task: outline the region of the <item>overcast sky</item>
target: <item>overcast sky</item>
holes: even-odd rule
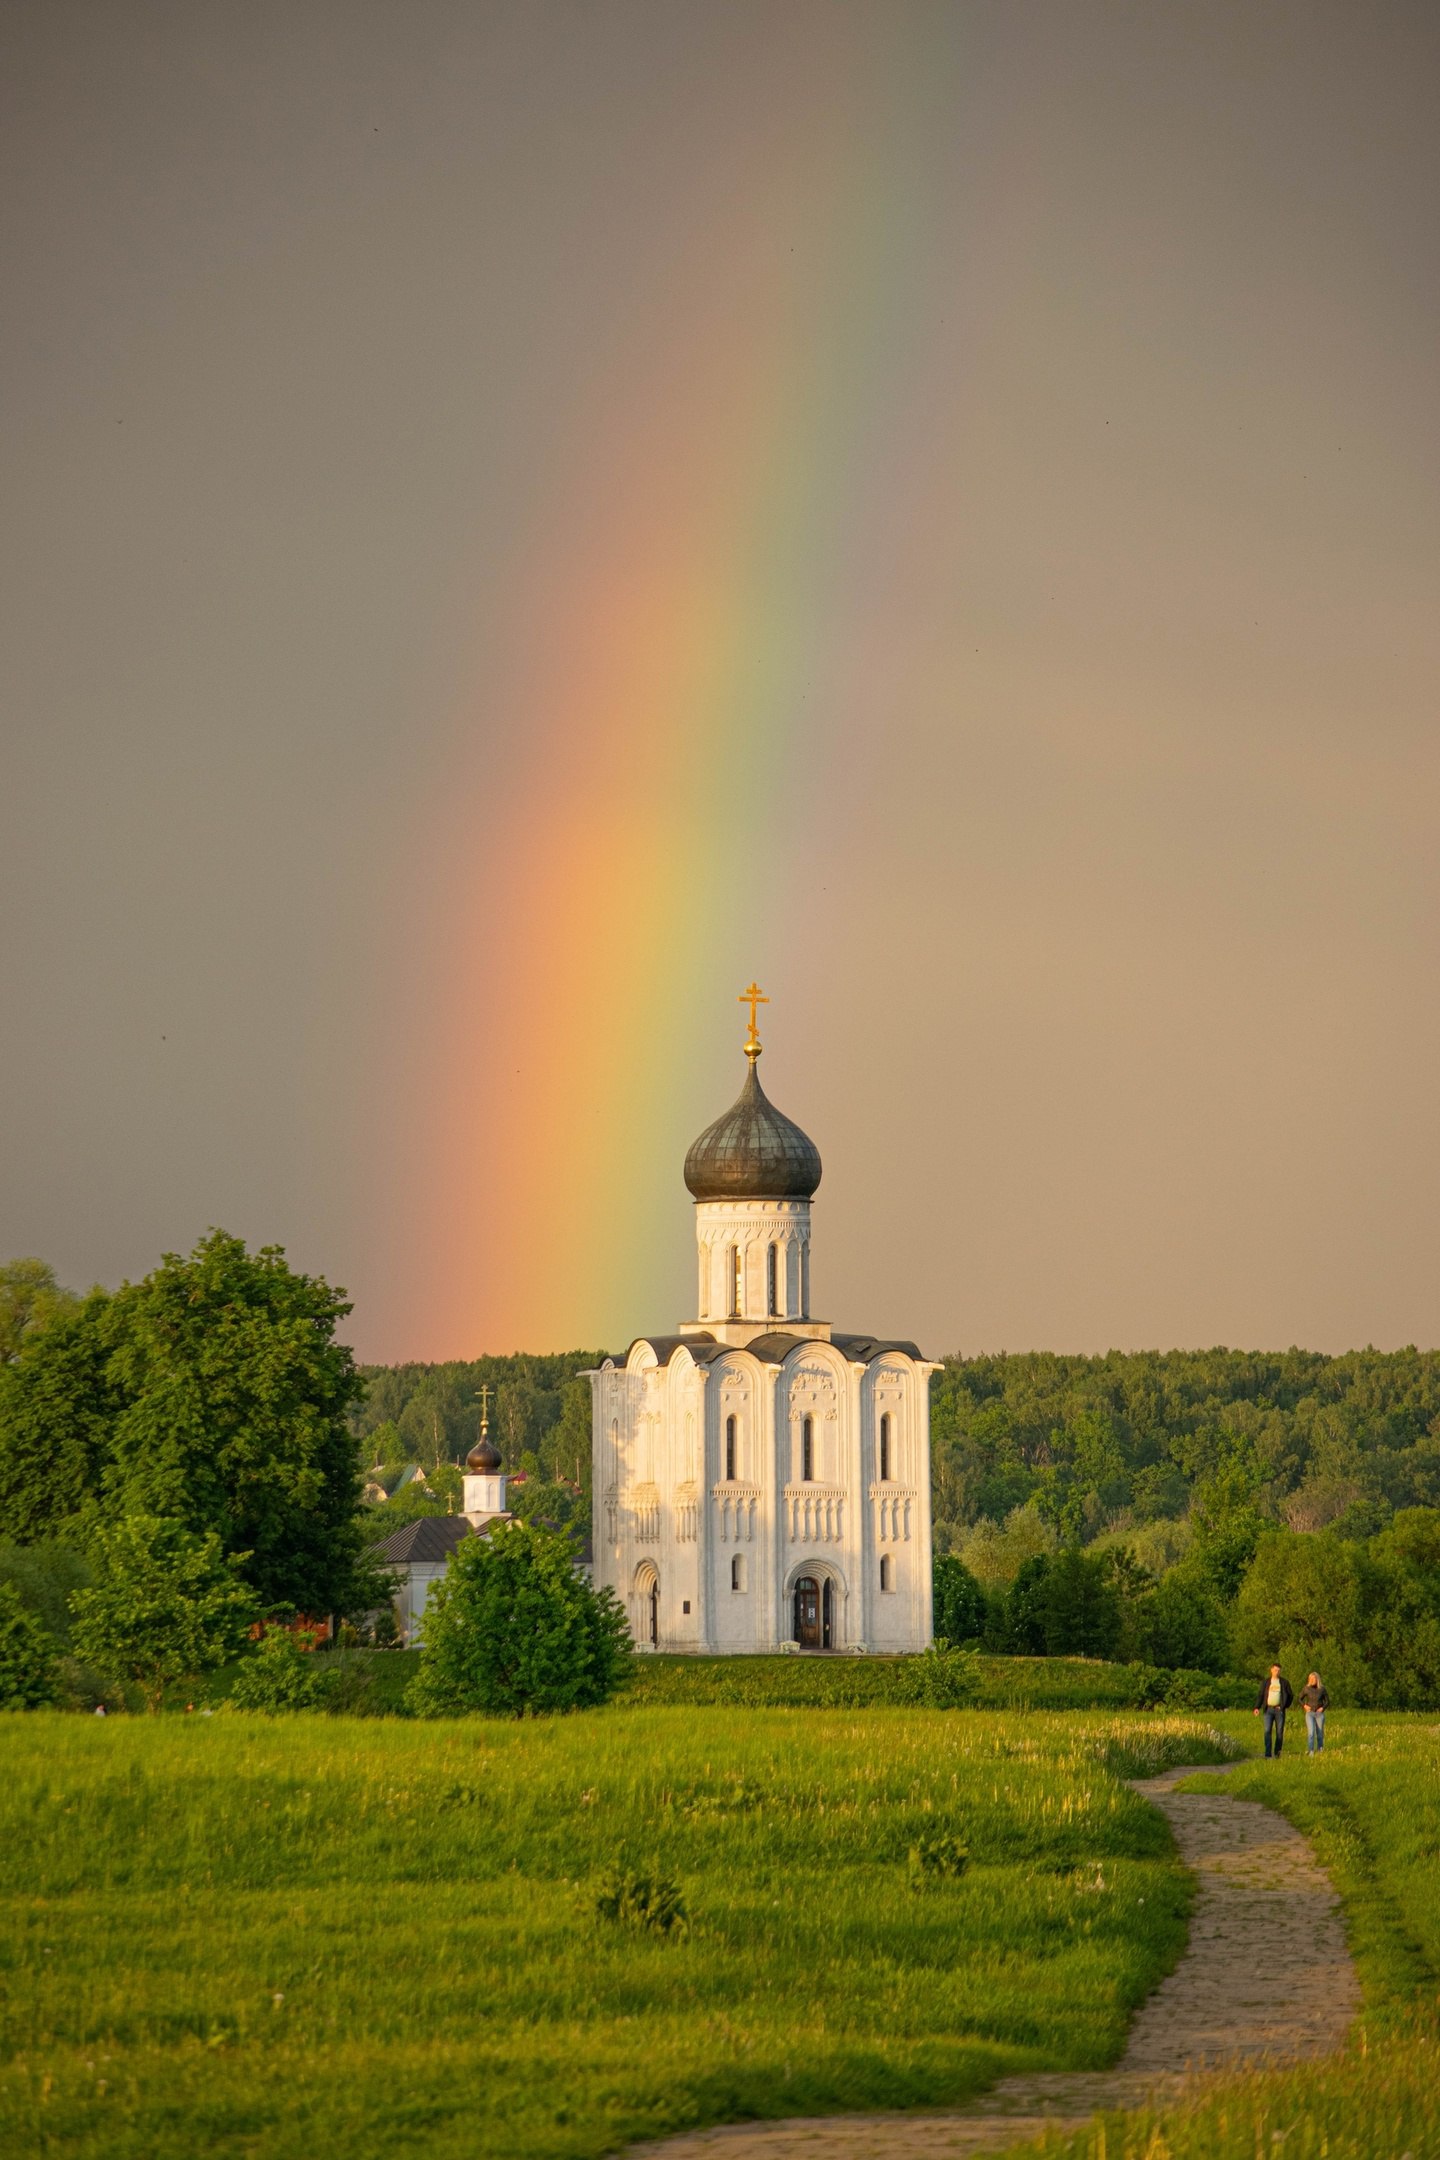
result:
[[[1432,5],[726,3],[14,0],[2,11],[3,575],[0,579],[0,1255],[40,1253],[72,1284],[137,1275],[219,1222],[349,1286],[360,1351],[381,1358],[622,1342],[685,1314],[694,1295],[682,1150],[740,1086],[738,991],[755,971],[771,992],[764,1080],[822,1149],[814,1283],[827,1317],[949,1349],[1435,1344],[1440,1307],[1439,854],[1440,11]]]

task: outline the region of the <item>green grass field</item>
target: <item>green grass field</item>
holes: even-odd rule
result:
[[[1298,2160],[1432,2160],[1440,2151],[1440,1726],[1431,1717],[1332,1712],[1326,1752],[1312,1762],[1305,1757],[1303,1722],[1279,1764],[1251,1762],[1225,1776],[1223,1790],[1276,1807],[1311,1837],[1344,1902],[1348,1932],[1364,1989],[1365,2007],[1354,2046],[1334,2061],[1297,2070],[1218,2081],[1197,2104],[1108,2118],[1080,2135],[1054,2135],[1015,2152],[1061,2160]],[[1222,1718],[1243,1739],[1249,1720]],[[1263,1943],[1256,1941],[1257,1964],[1263,1969]]]
[[[1119,2051],[1127,2013],[1180,1951],[1189,1893],[1161,1819],[1123,1786],[1121,1777],[1225,1752],[1207,1719],[1072,1715],[630,1707],[526,1725],[331,1719],[13,1717],[0,1726],[5,2058],[0,2084],[0,2147],[8,2154],[374,2160],[395,2155],[597,2156],[645,2134],[738,2116],[954,2102],[1011,2069],[1103,2066]],[[678,1881],[691,1918],[683,1939],[633,1932],[596,1914],[597,1894],[614,1864]],[[972,1862],[961,1879],[912,1887],[910,1849],[941,1833],[964,1841]]]

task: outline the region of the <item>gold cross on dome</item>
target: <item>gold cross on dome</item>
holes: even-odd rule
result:
[[[759,989],[753,979],[751,985],[740,996],[737,1001],[749,1005],[749,1030],[744,1048],[747,1056],[753,1058],[759,1055],[761,1046],[756,1024],[758,1006],[771,1001]]]
[[[488,1384],[483,1384],[481,1388],[481,1427],[482,1435],[488,1435],[488,1398],[490,1390]]]

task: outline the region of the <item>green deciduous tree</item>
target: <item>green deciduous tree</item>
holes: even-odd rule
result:
[[[249,1254],[241,1240],[216,1230],[186,1259],[170,1254],[146,1280],[57,1316],[0,1373],[0,1535],[25,1542],[87,1526],[115,1511],[170,1517],[218,1536],[225,1551],[248,1553],[247,1572],[264,1610],[292,1608],[318,1615],[377,1602],[359,1558],[358,1477],[348,1417],[363,1388],[349,1350],[334,1338],[348,1304],[322,1280],[294,1272],[277,1248]]]
[[[957,1556],[942,1553],[934,1560],[934,1585],[933,1630],[936,1639],[961,1644],[977,1640],[984,1632],[987,1616],[986,1598],[981,1584]]]
[[[511,1716],[588,1707],[605,1700],[628,1672],[632,1651],[625,1616],[610,1590],[597,1591],[575,1570],[571,1542],[561,1535],[515,1521],[497,1524],[487,1535],[468,1538],[453,1552],[445,1576],[426,1604],[421,1669],[411,1691],[413,1705],[424,1714],[451,1714],[475,1710]]]
[[[1145,1653],[1155,1666],[1221,1673],[1228,1670],[1230,1646],[1226,1612],[1202,1571],[1188,1566],[1174,1570],[1156,1585],[1147,1603]]]
[[[28,1610],[13,1582],[0,1582],[0,1710],[34,1709],[53,1705],[59,1694],[58,1668],[54,1641],[34,1613]]]
[[[1105,1658],[1114,1657],[1121,1635],[1121,1604],[1113,1576],[1103,1559],[1071,1546],[1059,1553],[1049,1566],[1036,1600],[1045,1651],[1050,1655],[1077,1655]]]
[[[0,1534],[23,1545],[61,1533],[80,1522],[96,1500],[111,1460],[111,1442],[120,1400],[108,1373],[112,1346],[106,1327],[110,1299],[99,1291],[23,1340],[19,1355],[0,1368]]]
[[[91,1578],[90,1568],[77,1548],[61,1541],[47,1540],[27,1546],[10,1543],[0,1545],[0,1584],[12,1583],[24,1607],[33,1614],[59,1649],[69,1648],[72,1621],[69,1599],[75,1591],[86,1586]]]
[[[158,1710],[166,1683],[208,1671],[240,1652],[255,1617],[255,1598],[239,1574],[245,1555],[225,1556],[214,1532],[198,1536],[174,1519],[138,1514],[120,1517],[95,1535],[90,1546],[94,1581],[71,1598],[75,1655],[104,1674],[138,1684],[151,1711]]]
[[[75,1309],[80,1301],[75,1294],[59,1285],[53,1268],[37,1258],[24,1258],[0,1264],[0,1365],[18,1356],[24,1345],[61,1313]]]

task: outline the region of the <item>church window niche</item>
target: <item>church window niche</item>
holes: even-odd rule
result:
[[[889,1412],[882,1414],[879,1423],[879,1481],[888,1482],[891,1477],[891,1418]]]
[[[737,1419],[733,1414],[727,1416],[725,1422],[725,1479],[734,1482],[737,1474]]]
[[[880,1587],[882,1592],[891,1592],[894,1588],[894,1579],[893,1560],[889,1553],[881,1556],[880,1565]]]
[[[743,1316],[744,1258],[742,1249],[736,1245],[729,1249],[730,1294],[730,1318],[739,1318]]]
[[[814,1439],[814,1418],[808,1414],[802,1419],[801,1436],[801,1476],[803,1481],[813,1481],[815,1476]]]
[[[767,1290],[768,1312],[771,1317],[779,1315],[778,1277],[778,1246],[773,1242],[768,1246],[767,1259]]]
[[[745,1556],[737,1554],[731,1558],[731,1582],[732,1592],[742,1593],[747,1589]]]

